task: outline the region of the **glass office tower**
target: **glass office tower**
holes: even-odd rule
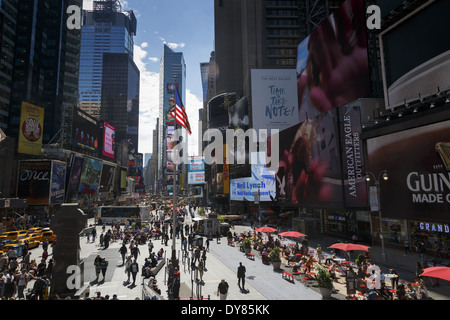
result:
[[[170,111],[170,99],[174,97],[174,89],[169,85],[176,83],[182,100],[186,108],[185,82],[186,76],[186,66],[183,53],[173,51],[173,50],[166,45],[164,45],[160,66],[160,95],[159,93],[160,101],[159,105],[160,109],[159,116],[160,120],[159,141],[160,150],[158,162],[158,178],[165,186],[166,179],[167,153],[162,151],[167,150],[167,133],[170,126],[167,115]],[[187,155],[187,134],[184,129],[183,132],[184,151]],[[181,165],[178,169],[184,169]]]
[[[120,6],[120,2],[113,0],[104,0],[102,1],[94,1],[93,11],[83,11],[83,20],[81,36],[80,72],[79,81],[79,108],[88,113],[95,118],[99,119],[100,115],[102,88],[102,75],[103,53],[123,53],[128,55],[133,58],[134,39],[137,29],[137,21],[133,11],[121,11]]]
[[[100,118],[115,127],[116,141],[119,142],[125,140],[129,141],[129,151],[135,151],[132,153],[138,153],[139,117],[139,101],[140,79],[140,72],[130,55],[125,53],[105,53],[103,56],[102,89]]]

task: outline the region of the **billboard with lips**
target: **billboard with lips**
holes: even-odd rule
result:
[[[363,0],[347,0],[327,19],[321,24],[298,46],[297,69],[297,81],[299,101],[299,112],[300,122],[314,117],[322,113],[346,104],[356,99],[368,97],[371,92],[370,76],[367,49],[365,12]]]

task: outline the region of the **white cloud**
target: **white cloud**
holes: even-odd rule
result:
[[[185,43],[178,43],[180,44],[174,43],[167,43],[167,46],[170,48],[174,50],[179,49],[185,47]]]
[[[158,62],[160,59],[156,57],[149,57],[148,60],[152,62]]]
[[[199,131],[199,111],[203,106],[203,102],[195,95],[188,89],[186,91],[186,102],[184,102],[189,121],[191,128],[192,134],[188,138],[188,152],[190,156],[194,155],[198,155]]]
[[[153,57],[147,58],[148,52],[144,49],[148,47],[144,44],[134,46],[134,60],[140,71],[140,113],[139,152],[144,153],[148,153],[152,152],[152,148],[153,138],[152,134],[156,124],[156,120],[159,116],[159,73],[150,71],[147,67],[148,61],[153,61]],[[197,155],[198,151],[198,131],[199,111],[203,106],[201,99],[195,95],[188,89],[186,91],[186,101],[183,101],[186,109],[191,127],[192,133],[188,138],[188,151],[189,155]]]
[[[149,44],[147,42],[143,42],[141,45],[141,48],[145,48],[148,47]]]
[[[160,37],[159,38],[160,40],[170,48],[173,50],[179,49],[181,48],[183,48],[187,45],[184,43],[169,43],[164,39],[166,38]]]
[[[144,50],[147,46],[144,42],[143,45],[134,45],[134,61],[140,71],[140,115],[139,124],[140,128],[139,139],[139,151],[142,153],[148,153],[152,152],[153,135],[153,131],[155,128],[157,118],[159,114],[159,73],[152,72],[148,70],[146,63],[148,52]]]

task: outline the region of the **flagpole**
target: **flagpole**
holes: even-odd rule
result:
[[[174,267],[178,267],[178,262],[176,258],[176,226],[177,220],[176,216],[177,200],[177,172],[178,170],[177,159],[175,156],[176,149],[174,146],[173,156],[172,158],[174,162],[174,167],[173,190],[173,202],[172,225],[172,264]],[[174,128],[174,142],[176,146],[178,140],[177,133],[177,108],[176,104],[177,86],[177,77],[175,74],[175,103],[174,107],[175,109]]]

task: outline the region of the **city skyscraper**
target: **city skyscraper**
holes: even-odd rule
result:
[[[130,55],[126,53],[103,53],[102,89],[100,118],[115,127],[115,138],[118,143],[127,139],[129,152],[138,153],[139,143],[139,101],[140,79],[140,72]]]
[[[3,83],[0,87],[0,129],[6,130],[8,126],[9,112],[8,113],[11,95],[11,85],[14,61],[15,41],[16,26],[17,6],[18,0],[11,1],[0,1],[0,58],[0,83]]]
[[[81,6],[82,0],[59,1],[55,0],[45,0],[35,1],[20,0],[16,1],[2,1],[2,8],[8,8],[7,15],[13,24],[13,14],[16,13],[14,45],[10,42],[12,34],[2,40],[6,47],[14,50],[10,102],[8,114],[8,126],[5,132],[8,136],[17,137],[19,132],[21,110],[22,102],[28,102],[44,109],[45,115],[43,134],[43,144],[54,143],[67,144],[70,137],[72,108],[77,104],[77,93],[80,35],[80,31],[75,29],[68,29],[66,23],[68,18],[67,7],[71,5]],[[11,67],[9,58],[5,61],[7,68]],[[10,24],[4,31],[11,29],[14,25]]]
[[[170,117],[170,109],[171,101],[174,97],[176,85],[183,103],[186,101],[185,88],[186,70],[186,66],[183,53],[174,51],[165,44],[164,44],[160,67],[160,90],[159,117],[160,121],[159,142],[159,147],[161,151],[158,155],[158,179],[162,181],[162,185],[166,185],[166,182],[172,179],[167,174],[168,162],[172,161],[168,156],[167,149],[168,151],[167,140],[167,136],[174,133],[171,133],[174,126],[173,118]],[[183,134],[180,140],[184,144],[183,151],[187,156],[188,152],[187,134],[185,130],[182,130]],[[184,165],[179,167],[180,171],[185,171]]]
[[[79,84],[79,107],[95,118],[99,119],[102,96],[102,91],[103,53],[119,53],[128,54],[132,60],[134,51],[134,37],[137,31],[137,21],[133,11],[121,11],[120,1],[112,0],[103,0],[101,1],[94,1],[92,11],[83,11],[83,19],[81,35],[80,73]]]

